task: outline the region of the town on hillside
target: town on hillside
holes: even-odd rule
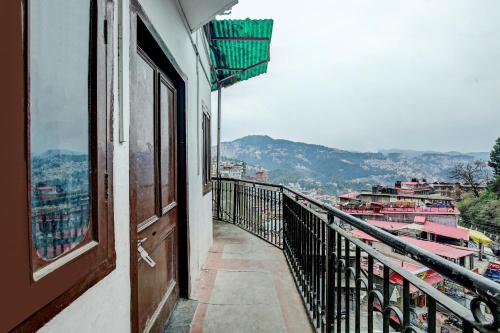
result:
[[[496,229],[480,230],[472,226],[466,227],[462,222],[457,204],[466,194],[471,192],[471,186],[455,182],[430,182],[425,179],[413,179],[396,181],[392,186],[378,184],[365,191],[344,193],[340,195],[321,194],[314,190],[305,190],[297,184],[287,184],[287,187],[302,193],[308,197],[336,208],[344,212],[362,219],[371,225],[387,231],[403,241],[460,265],[476,273],[500,283],[500,226]],[[350,232],[352,236],[371,246],[408,271],[465,306],[469,306],[474,296],[462,287],[405,255],[399,253],[391,247],[362,231],[354,228],[347,223],[340,226]],[[220,172],[221,178],[227,178],[253,181],[257,183],[269,183],[268,173],[266,169],[249,167],[245,162],[221,162]],[[391,288],[391,303],[400,308],[403,290],[402,278],[396,272],[390,276]],[[410,289],[412,306],[425,317],[427,307],[425,294],[413,285]],[[441,327],[449,332],[459,331],[461,325],[446,310],[440,308],[438,318],[441,322]],[[374,265],[375,284],[383,285],[382,266]],[[414,321],[417,326],[426,320],[416,311]],[[316,209],[318,214],[325,214],[322,210],[310,205],[310,209]],[[482,191],[486,189],[486,184],[475,184]],[[354,266],[355,255],[353,251],[350,258]],[[302,200],[304,206],[310,203],[306,200]],[[267,208],[255,206],[257,210]],[[362,263],[367,267],[366,258]],[[265,214],[270,212],[259,212]]]

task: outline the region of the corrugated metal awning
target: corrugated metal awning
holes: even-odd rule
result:
[[[273,19],[260,19],[258,20],[246,19],[244,20],[213,20],[209,25],[209,36],[210,50],[213,66],[211,77],[212,91],[216,90],[220,87],[227,87],[236,83],[262,74],[267,72],[268,63],[270,60],[270,46],[273,24]]]

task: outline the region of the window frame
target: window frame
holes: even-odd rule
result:
[[[203,195],[204,195],[212,191],[211,158],[211,115],[207,107],[203,103],[202,108],[202,171],[202,179]]]
[[[90,0],[89,81],[89,123],[91,183],[91,221],[88,231],[94,241],[79,246],[56,259],[50,264],[37,271],[46,270],[40,275],[33,268],[38,255],[34,249],[31,232],[31,189],[30,116],[29,102],[30,98],[30,69],[29,0],[16,0],[6,8],[5,16],[11,18],[5,25],[16,32],[6,41],[11,51],[8,59],[0,65],[10,69],[6,77],[12,85],[12,93],[5,97],[6,112],[0,114],[0,122],[8,124],[9,130],[0,132],[5,154],[10,157],[2,167],[3,172],[10,174],[7,186],[18,189],[9,195],[11,224],[5,226],[5,231],[11,235],[12,242],[0,242],[0,251],[8,254],[5,263],[9,269],[9,274],[2,274],[0,285],[2,297],[0,302],[3,312],[0,321],[0,331],[35,331],[65,308],[86,291],[116,268],[116,259],[114,239],[112,176],[113,147],[112,130],[113,44],[112,37],[113,0]],[[12,299],[24,300],[12,305]]]

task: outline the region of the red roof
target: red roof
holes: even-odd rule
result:
[[[373,209],[357,209],[345,208],[341,207],[341,210],[347,213],[352,214],[360,215],[391,214],[412,213],[416,213],[424,215],[457,215],[461,212],[456,208],[451,208],[431,207],[429,208],[425,207],[403,208],[399,208],[385,207],[376,213],[375,213]]]
[[[422,280],[431,285],[438,283],[443,281],[444,279],[441,275],[432,270],[428,270],[426,271],[421,273],[421,275],[419,272],[419,276]],[[395,272],[391,274],[390,279],[391,282],[396,284],[403,285],[403,278],[397,273]],[[415,293],[419,290],[417,287],[412,284],[410,284],[410,288],[409,290],[411,294]]]
[[[426,222],[423,227],[422,231],[438,235],[456,239],[462,239],[468,241],[469,239],[469,230],[441,224],[436,223]]]
[[[466,248],[462,247],[451,246],[435,242],[417,239],[410,237],[400,236],[399,239],[400,239],[430,252],[443,257],[454,259],[458,259],[462,257],[468,256],[474,253],[474,251]]]
[[[394,230],[398,230],[404,228],[409,225],[407,223],[395,222],[388,221],[368,220],[367,222],[372,225],[373,225],[382,229],[391,231]]]
[[[380,241],[370,235],[358,229],[355,229],[350,232],[352,233],[354,237],[364,240],[375,242],[376,242]]]

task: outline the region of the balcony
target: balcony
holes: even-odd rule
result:
[[[192,324],[192,332],[305,332],[310,331],[329,332],[498,332],[500,315],[500,285],[457,264],[422,249],[348,214],[303,195],[284,186],[231,179],[220,178],[213,181],[214,245],[209,255],[197,292],[200,303]],[[409,266],[422,267],[431,271],[441,279],[440,289],[435,288],[431,279],[427,280],[409,270]],[[393,254],[382,253],[370,245],[369,239],[383,243]],[[364,241],[353,236],[353,231],[365,234]]]

